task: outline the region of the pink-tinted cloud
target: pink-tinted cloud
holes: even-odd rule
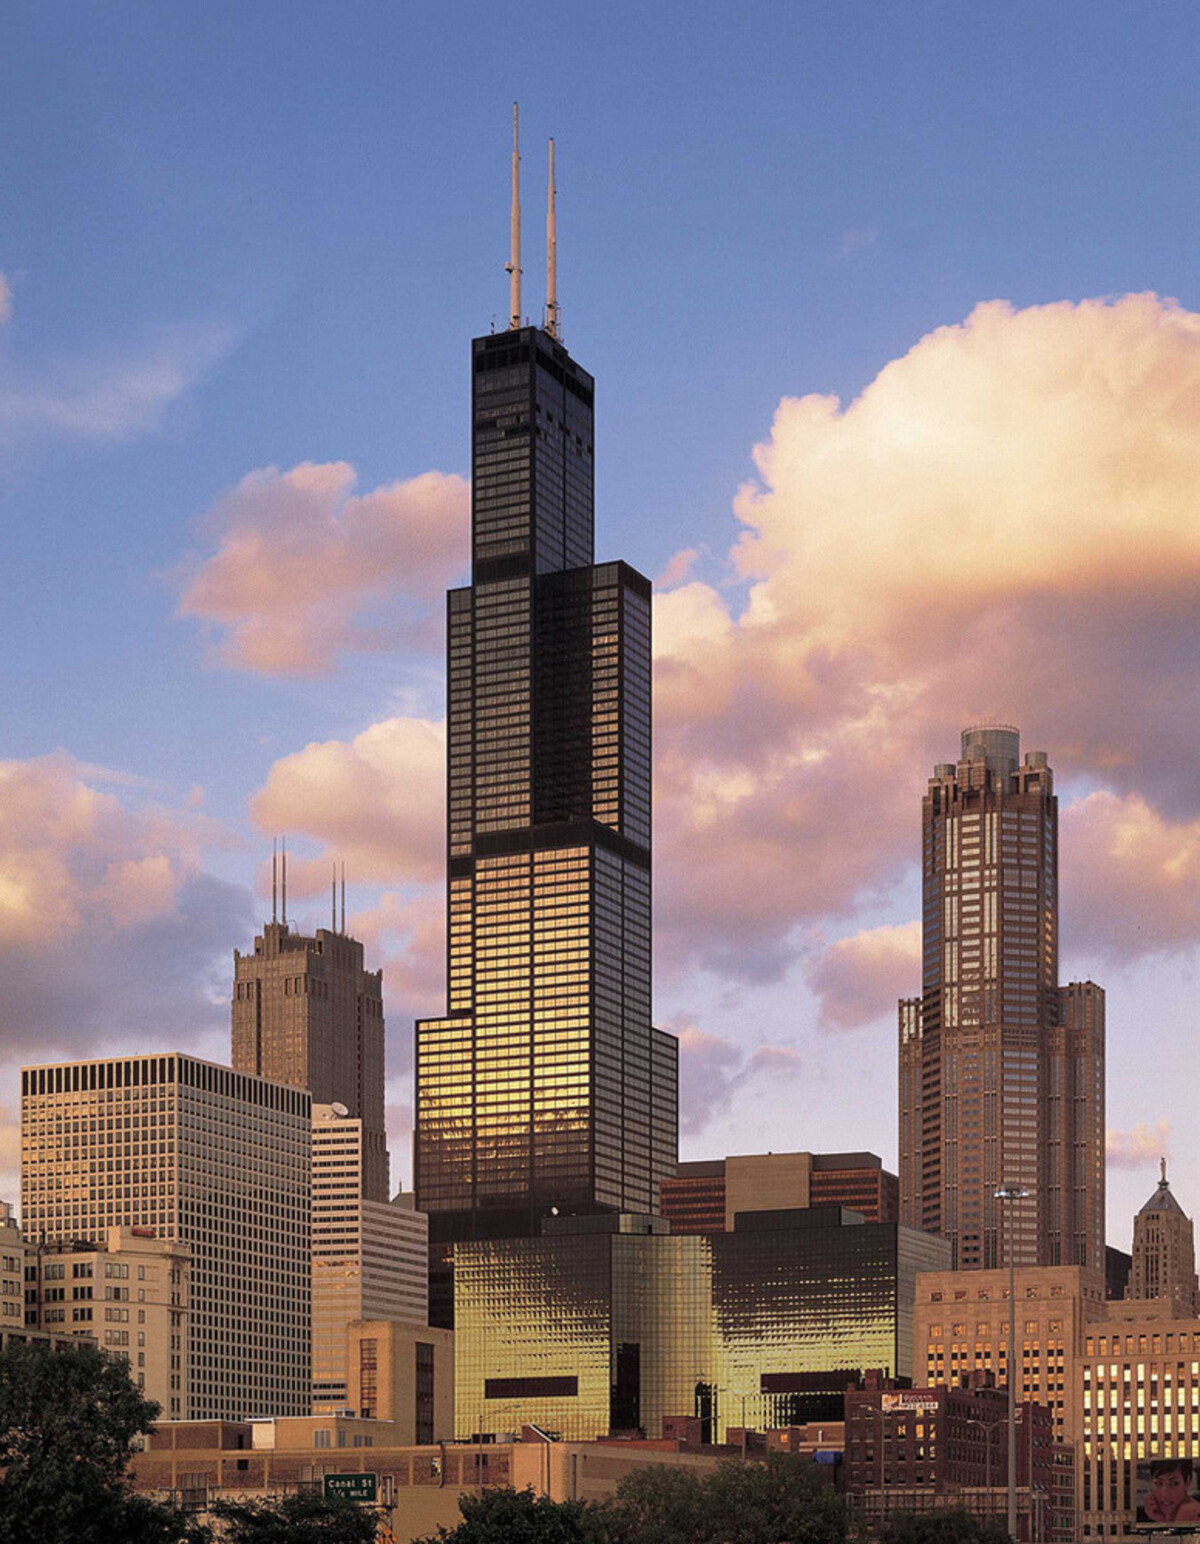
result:
[[[799,1072],[799,1060],[795,1052],[785,1047],[762,1045],[750,1051],[723,1037],[700,1028],[686,1019],[670,1021],[665,1027],[676,1033],[679,1043],[680,1089],[680,1127],[682,1136],[699,1134],[716,1118],[728,1112],[735,1099],[745,1094],[748,1087],[761,1078],[788,1079]]]
[[[388,1017],[390,1046],[395,1048],[399,1057],[389,1054],[389,1066],[393,1072],[411,1066],[411,1044],[413,1020],[442,1013],[446,1006],[446,929],[444,888],[436,883],[406,895],[393,891],[383,891],[375,905],[350,917],[348,927],[367,947],[368,956],[383,969],[385,1002]]]
[[[461,569],[468,544],[468,489],[461,477],[432,472],[356,494],[354,468],[341,463],[304,463],[283,473],[274,467],[252,472],[220,501],[207,521],[218,537],[217,551],[191,569],[179,603],[180,614],[206,622],[216,633],[218,658],[226,665],[268,674],[314,675],[330,671],[342,650],[393,648],[422,634],[437,635],[428,620],[441,612],[443,591]]]
[[[1127,960],[1147,953],[1192,946],[1200,935],[1200,818],[1176,821],[1162,815],[1136,793],[1120,797],[1101,790],[1062,811],[1062,847],[1068,856],[1061,879],[1065,938],[1080,937],[1091,949],[1118,960]]]
[[[301,834],[323,843],[327,853],[312,862],[289,860],[288,881],[298,895],[320,894],[328,887],[331,857],[345,862],[351,881],[397,885],[441,879],[444,865],[445,726],[421,719],[398,717],[371,726],[353,740],[313,743],[273,764],[264,787],[251,800],[251,815],[261,831]]]
[[[1200,817],[1200,680],[1193,665],[1200,583],[1200,317],[1150,295],[1015,310],[1000,301],[979,306],[963,324],[934,331],[885,368],[853,403],[815,395],[781,403],[768,441],[755,449],[758,478],[735,501],[743,531],[731,554],[732,589],[691,579],[656,599],[656,791],[661,961],[682,970],[704,962],[736,974],[777,974],[808,939],[806,925],[831,915],[850,917],[916,859],[919,800],[933,762],[955,758],[960,726],[989,711],[1022,725],[1026,745],[1046,748],[1058,773],[1142,802],[1146,830],[1161,821],[1154,876],[1131,856],[1125,872],[1148,906],[1136,952],[1187,933],[1191,859],[1165,850]],[[1114,946],[1115,917],[1096,914],[1103,941]],[[1071,828],[1064,830],[1063,875],[1072,865]]]
[[[1144,1124],[1138,1125],[1128,1132],[1109,1130],[1106,1134],[1106,1161],[1109,1168],[1136,1169],[1157,1162],[1161,1158],[1170,1156],[1170,1123],[1165,1119],[1161,1119],[1152,1127]]]
[[[130,810],[116,796],[87,781],[79,763],[63,751],[28,761],[0,761],[0,945],[36,952],[50,949],[84,928],[114,934],[174,915],[180,886],[197,868],[204,846],[229,840],[205,817],[152,805]]]
[[[920,983],[921,926],[918,920],[904,924],[876,927],[839,940],[821,952],[805,971],[807,982],[820,1001],[820,1021],[823,1026],[846,1030],[859,1028],[885,1017],[895,1020],[898,998],[913,995]]]
[[[234,839],[197,809],[151,800],[140,779],[81,764],[64,751],[31,760],[0,763],[0,1062],[187,1044],[217,1049],[226,1042],[231,948],[253,938],[247,893],[204,872],[208,853],[231,846]]]

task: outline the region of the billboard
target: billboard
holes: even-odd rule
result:
[[[940,1401],[937,1393],[932,1390],[905,1390],[893,1392],[881,1393],[880,1402],[883,1414],[901,1413],[936,1414],[940,1408]]]
[[[1140,1462],[1137,1466],[1137,1498],[1136,1527],[1148,1531],[1158,1528],[1187,1527],[1188,1531],[1200,1531],[1200,1482],[1193,1459],[1189,1456]]]

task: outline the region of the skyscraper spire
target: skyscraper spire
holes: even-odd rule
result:
[[[514,101],[513,112],[512,188],[510,238],[510,259],[505,269],[510,274],[510,330],[519,330],[523,323],[521,296],[521,230],[519,178],[518,119],[518,105]]]
[[[546,266],[547,264],[545,330],[550,337],[558,339],[560,332],[559,307],[557,301],[556,202],[555,171],[555,150],[553,137],[549,141],[549,171],[547,213]]]

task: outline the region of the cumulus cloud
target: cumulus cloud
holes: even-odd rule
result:
[[[1119,796],[1100,790],[1063,810],[1061,844],[1070,857],[1060,878],[1065,939],[1081,938],[1093,950],[1120,962],[1153,952],[1191,947],[1200,935],[1200,818],[1172,820],[1153,808],[1138,793]]]
[[[1136,1169],[1170,1155],[1170,1122],[1161,1118],[1153,1127],[1141,1123],[1128,1132],[1109,1130],[1106,1134],[1106,1159],[1108,1167],[1120,1169]]]
[[[179,604],[180,614],[209,624],[218,639],[216,654],[222,664],[269,674],[313,675],[330,671],[342,649],[385,649],[435,636],[427,624],[432,612],[440,616],[443,592],[459,571],[467,548],[468,490],[462,477],[430,472],[358,495],[354,467],[341,463],[303,463],[285,472],[270,467],[250,473],[216,505],[207,523],[218,535],[217,551],[190,568]],[[387,598],[386,620],[381,620],[378,603]]]
[[[838,1029],[855,1029],[886,1016],[895,1019],[898,999],[919,992],[921,949],[921,925],[918,920],[900,925],[880,926],[834,942],[810,963],[805,973],[808,984],[820,1000],[820,1023]]]
[[[780,973],[805,941],[804,924],[829,915],[852,917],[916,858],[916,804],[933,763],[956,757],[958,728],[988,711],[1023,725],[1026,745],[1045,746],[1060,776],[1084,778],[1119,800],[1141,799],[1145,822],[1163,821],[1157,874],[1140,946],[1186,930],[1190,857],[1165,851],[1200,815],[1193,769],[1200,754],[1200,680],[1193,666],[1200,589],[1200,317],[1149,294],[1015,310],[1001,301],[980,305],[962,324],[938,329],[884,368],[853,403],[815,394],[781,402],[768,441],[755,448],[756,475],[734,504],[743,528],[721,589],[691,578],[656,599],[656,756],[660,922],[667,959],[759,977]],[[1078,823],[1098,842],[1099,811]]]
[[[436,1016],[446,1008],[446,926],[444,889],[440,884],[421,888],[407,894],[384,890],[375,905],[357,913],[347,922],[352,933],[363,941],[376,969],[382,965],[389,1040],[388,1065],[391,1073],[411,1070],[413,1021],[417,1018]]]
[[[699,1134],[716,1118],[728,1112],[732,1103],[760,1078],[789,1079],[799,1071],[799,1060],[795,1052],[785,1047],[762,1045],[750,1051],[728,1039],[703,1029],[685,1019],[675,1019],[664,1026],[676,1033],[679,1043],[680,1093],[680,1127],[682,1136]]]
[[[149,802],[128,802],[82,774],[81,765],[65,752],[26,761],[0,761],[0,1015],[0,1058],[100,1054],[101,1049],[134,1050],[147,1044],[183,1043],[216,1031],[227,1016],[229,953],[249,932],[249,899],[245,892],[203,872],[206,853],[231,844],[228,834],[198,811]]]
[[[371,726],[351,741],[315,742],[273,764],[264,787],[251,799],[251,816],[263,832],[298,832],[325,844],[322,857],[307,862],[289,859],[288,879],[296,894],[319,894],[329,883],[331,856],[345,863],[352,881],[391,884],[440,880],[443,872],[444,828],[445,724],[399,716]]]

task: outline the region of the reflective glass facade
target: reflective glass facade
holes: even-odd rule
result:
[[[730,1426],[787,1426],[815,1419],[840,1420],[846,1385],[868,1367],[907,1377],[913,1370],[911,1327],[917,1271],[948,1267],[948,1243],[892,1224],[868,1224],[835,1207],[798,1213],[742,1214],[734,1232],[703,1235],[669,1235],[662,1220],[633,1217],[552,1220],[544,1238],[482,1241],[456,1248],[456,1420],[459,1437],[517,1429],[529,1420],[580,1441],[614,1430],[636,1430],[658,1438],[666,1416],[697,1415],[719,1441]]]
[[[535,327],[475,340],[473,345],[473,583],[448,596],[448,1012],[417,1025],[415,1175],[418,1207],[430,1215],[432,1242],[531,1234],[553,1206],[579,1211],[652,1210],[659,1178],[675,1166],[676,1042],[650,1024],[650,586],[624,563],[593,564],[592,380],[556,341]]]

